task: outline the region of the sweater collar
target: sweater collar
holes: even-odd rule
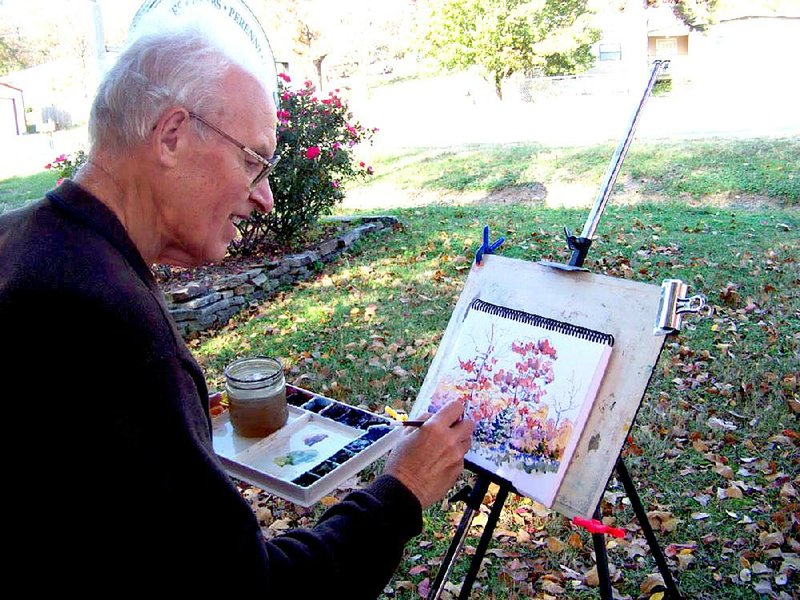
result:
[[[60,186],[46,194],[47,199],[60,209],[76,220],[89,227],[103,237],[120,252],[141,278],[149,287],[157,289],[157,284],[151,270],[144,260],[122,224],[112,210],[90,193],[71,180],[65,179]]]

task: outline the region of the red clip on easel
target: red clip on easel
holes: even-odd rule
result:
[[[617,528],[605,525],[601,522],[595,519],[588,519],[576,516],[572,519],[572,523],[587,530],[590,534],[606,534],[618,538],[625,538],[625,531],[621,528]]]

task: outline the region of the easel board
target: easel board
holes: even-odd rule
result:
[[[489,255],[471,270],[417,399],[431,397],[446,355],[454,349],[459,325],[464,319],[469,306],[476,298],[512,309],[529,312],[614,335],[614,348],[594,404],[552,505],[553,509],[567,516],[591,517],[601,497],[632,424],[664,343],[664,337],[652,335],[661,291],[659,286],[578,271],[563,271],[532,262]],[[417,417],[425,408],[417,401],[410,416]]]

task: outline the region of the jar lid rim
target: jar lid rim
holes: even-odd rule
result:
[[[228,365],[224,370],[224,375],[228,380],[236,383],[251,384],[273,380],[283,375],[283,366],[279,359],[273,357],[259,356],[247,357],[239,359]],[[251,379],[241,379],[231,374],[232,369],[243,364],[252,361],[267,361],[275,363],[277,367],[276,371],[271,374],[255,380]]]

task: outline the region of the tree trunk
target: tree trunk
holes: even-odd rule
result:
[[[502,77],[499,73],[495,73],[494,79],[495,87],[495,91],[498,99],[502,101]]]
[[[313,60],[313,64],[316,70],[318,87],[317,88],[318,93],[321,93],[323,91],[322,78],[322,63],[328,54],[325,54],[318,57]]]

